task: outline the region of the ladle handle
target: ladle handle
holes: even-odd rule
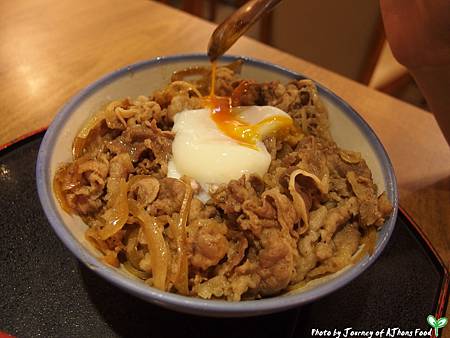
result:
[[[213,33],[209,41],[208,48],[208,56],[211,61],[214,61],[225,53],[246,31],[266,13],[273,9],[278,4],[283,0],[251,0],[247,2],[233,13],[219,25]]]

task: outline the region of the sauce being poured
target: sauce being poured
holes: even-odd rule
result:
[[[251,148],[256,149],[256,143],[264,137],[281,129],[292,125],[292,121],[289,117],[283,116],[271,116],[255,124],[249,124],[241,120],[233,110],[233,107],[239,105],[241,96],[245,94],[248,90],[250,83],[246,81],[241,82],[237,88],[233,92],[231,97],[221,97],[215,95],[216,73],[217,63],[213,61],[211,71],[211,86],[210,95],[204,98],[204,105],[211,110],[211,115],[212,119],[224,134],[234,139],[243,145]]]

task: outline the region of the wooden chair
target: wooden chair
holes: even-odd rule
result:
[[[379,15],[376,20],[373,20],[372,26],[364,28],[371,30],[366,36],[367,43],[366,50],[359,58],[359,69],[353,76],[354,79],[381,91],[392,94],[411,79],[405,68],[401,67],[390,59],[385,57],[382,51],[386,49],[386,41],[381,18]],[[217,18],[217,13],[219,0],[181,0],[181,9],[191,14],[213,21]],[[274,27],[274,12],[275,14],[275,24],[284,19],[283,15],[292,14],[292,9],[280,9],[281,14],[275,11],[268,14],[261,21],[259,29],[259,40],[267,44],[273,44],[279,48],[278,41],[274,41],[273,37]],[[228,0],[227,3],[237,8],[249,0]],[[170,3],[170,0],[158,0],[165,3]],[[294,51],[286,50],[289,52],[302,56]],[[295,1],[291,0],[291,7]],[[281,34],[277,31],[277,37]],[[383,69],[389,69],[384,72]]]

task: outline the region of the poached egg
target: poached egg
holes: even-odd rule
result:
[[[287,113],[275,107],[269,106],[247,106],[245,107],[234,107],[228,111],[213,111],[209,108],[183,111],[175,115],[173,129],[175,136],[172,146],[172,152],[173,156],[169,163],[169,169],[168,176],[178,178],[183,175],[191,177],[203,186],[227,183],[231,180],[240,178],[244,174],[256,174],[263,176],[267,171],[270,165],[271,157],[262,141],[265,137],[273,134],[282,128],[292,125],[292,119]]]

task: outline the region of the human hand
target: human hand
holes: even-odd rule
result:
[[[387,37],[394,55],[398,61],[411,70],[426,67],[437,67],[450,65],[450,0],[380,0],[380,5]]]

